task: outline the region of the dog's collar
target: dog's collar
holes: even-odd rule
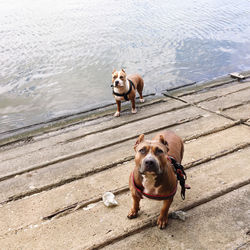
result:
[[[123,94],[118,93],[113,90],[113,95],[117,96],[124,97],[124,98],[127,102],[129,100],[128,96],[132,90],[133,87],[135,90],[135,86],[133,82],[129,79],[128,78],[129,84],[129,89],[127,93],[123,93]]]
[[[165,196],[161,195],[152,195],[144,192],[144,187],[141,188],[136,185],[134,178],[134,174],[132,171],[132,181],[134,186],[139,193],[148,198],[158,200],[167,200],[173,197],[175,194],[177,190],[177,182],[175,187],[174,189],[170,194]]]

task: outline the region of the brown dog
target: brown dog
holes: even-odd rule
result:
[[[144,85],[144,82],[141,76],[137,74],[135,74],[127,76],[123,68],[121,71],[116,71],[115,69],[112,73],[112,80],[113,94],[116,101],[117,107],[117,112],[113,115],[117,117],[120,116],[121,106],[121,101],[126,100],[126,101],[130,100],[132,105],[132,113],[136,113],[137,111],[135,107],[136,90],[138,91],[140,98],[140,102],[144,102],[144,100],[142,94],[143,89]]]
[[[182,140],[173,132],[167,131],[158,134],[151,140],[144,140],[144,134],[140,135],[134,146],[136,152],[135,159],[135,167],[129,178],[129,184],[133,200],[133,205],[128,215],[130,219],[137,217],[140,208],[139,205],[140,199],[144,196],[152,199],[163,200],[163,205],[157,223],[158,227],[162,229],[166,227],[168,219],[168,211],[171,204],[177,188],[177,180],[175,171],[172,165],[170,156],[176,160],[180,164],[183,157],[184,149]]]

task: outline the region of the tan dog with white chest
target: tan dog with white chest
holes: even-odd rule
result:
[[[140,209],[139,204],[142,197],[145,196],[150,199],[163,200],[163,205],[157,223],[158,227],[162,229],[166,227],[168,219],[168,214],[169,208],[172,202],[177,189],[177,178],[171,158],[178,162],[180,166],[183,157],[184,149],[183,143],[180,137],[173,132],[169,131],[157,134],[152,140],[144,140],[144,134],[140,135],[134,146],[135,152],[135,167],[130,176],[129,181],[129,186],[132,194],[133,204],[128,216],[131,219],[137,217],[139,209]],[[184,169],[182,173],[185,174]],[[185,197],[185,190],[184,192],[184,199]],[[183,185],[185,185],[185,180]]]
[[[115,69],[112,73],[112,80],[113,94],[116,101],[117,107],[117,112],[113,115],[117,117],[120,116],[121,108],[121,101],[126,101],[130,100],[132,105],[132,109],[131,111],[132,113],[136,113],[137,111],[135,107],[136,90],[138,91],[140,98],[140,102],[144,102],[144,100],[142,94],[143,89],[144,85],[144,82],[141,76],[137,74],[135,74],[127,76],[123,68],[121,71],[116,71]]]

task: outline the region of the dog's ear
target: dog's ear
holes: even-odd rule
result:
[[[124,69],[121,69],[122,72],[126,73]]]
[[[141,134],[138,138],[134,146],[134,147],[135,152],[137,147],[143,140],[144,142],[144,134]]]
[[[168,142],[164,139],[163,135],[160,135],[159,140],[162,144],[166,146],[167,150],[168,151],[169,151]]]
[[[116,71],[116,70],[115,68],[112,72],[113,75]]]

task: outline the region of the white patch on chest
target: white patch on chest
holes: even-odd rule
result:
[[[124,101],[124,97],[114,96],[117,101]],[[115,90],[115,92],[116,92],[116,91]]]
[[[125,84],[121,84],[125,87],[121,89],[122,88],[114,87],[114,92],[121,94],[124,94],[128,92],[129,88],[129,83],[127,79]],[[116,96],[114,96],[116,100],[121,101],[125,100],[124,99],[124,97]],[[120,81],[122,81],[119,79],[120,75],[120,72],[118,76],[119,82]]]
[[[147,174],[143,175],[142,174],[143,180],[142,179],[142,184],[144,187],[144,192],[148,194],[154,195],[158,195],[159,189],[161,187],[157,187],[157,188],[153,185],[155,185],[156,177],[158,177],[154,174],[145,173]]]

